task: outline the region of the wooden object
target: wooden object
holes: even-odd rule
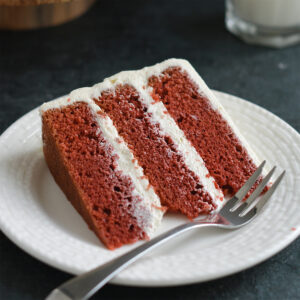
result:
[[[58,25],[69,21],[81,15],[89,9],[96,0],[0,0],[0,29],[25,30]]]

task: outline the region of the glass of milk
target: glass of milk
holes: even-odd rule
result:
[[[289,46],[300,42],[300,0],[226,0],[226,13],[225,22],[228,30],[245,41],[249,43],[257,44],[279,48]]]

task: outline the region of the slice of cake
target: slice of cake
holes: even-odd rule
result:
[[[203,214],[210,213],[218,208],[224,199],[224,194],[231,194],[236,192],[257,168],[257,159],[230,119],[228,115],[215,97],[189,63],[185,60],[171,59],[160,64],[137,71],[128,71],[117,74],[92,87],[75,90],[68,96],[42,106],[44,152],[47,163],[56,181],[74,206],[98,236],[110,249],[151,236],[163,215],[162,205],[172,211],[179,212],[191,219]]]

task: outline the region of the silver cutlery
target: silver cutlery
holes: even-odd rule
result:
[[[237,229],[247,224],[255,218],[262,210],[278,186],[284,175],[285,171],[281,173],[274,183],[270,186],[267,192],[262,195],[262,192],[269,182],[271,177],[275,170],[276,166],[264,177],[256,188],[246,200],[243,200],[255,183],[261,174],[265,164],[265,160],[257,169],[254,173],[234,196],[216,213],[208,216],[204,219],[197,218],[190,222],[178,226],[158,236],[127,253],[115,259],[88,272],[73,278],[52,291],[45,300],[84,300],[89,298],[121,271],[147,253],[151,250],[166,242],[172,238],[192,229],[196,228],[212,226],[227,229]]]

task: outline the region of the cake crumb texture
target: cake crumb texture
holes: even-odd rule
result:
[[[113,152],[112,148],[103,137],[87,104],[83,103],[76,103],[59,109],[46,110],[43,114],[43,131],[44,153],[48,166],[56,181],[76,209],[83,217],[90,227],[109,249],[113,249],[127,243],[132,243],[138,240],[147,238],[146,234],[137,223],[134,214],[134,205],[141,200],[138,195],[133,195],[133,185],[130,178],[117,169],[117,157]]]

